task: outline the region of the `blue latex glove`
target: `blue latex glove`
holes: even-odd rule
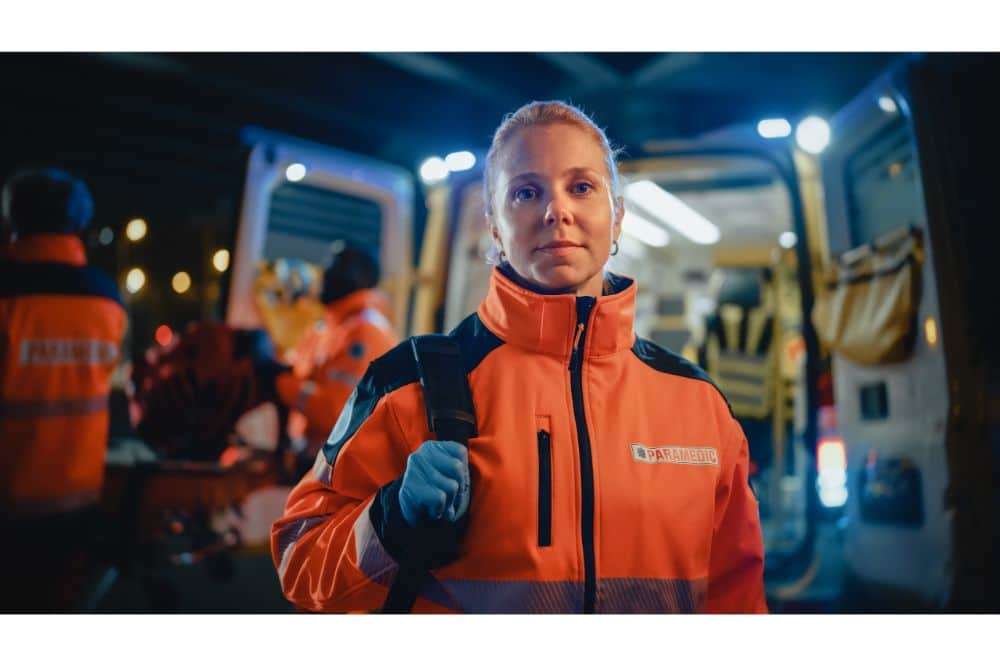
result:
[[[468,508],[470,496],[470,480],[467,448],[456,442],[428,440],[409,456],[399,492],[400,508],[404,518],[411,527],[415,526],[420,518],[425,515],[433,521],[443,519],[454,522],[463,516]]]

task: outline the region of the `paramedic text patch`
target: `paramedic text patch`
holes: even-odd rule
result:
[[[632,456],[636,461],[650,463],[667,463],[691,465],[718,465],[718,454],[716,449],[712,447],[688,447],[674,446],[652,447],[634,442],[631,446]]]

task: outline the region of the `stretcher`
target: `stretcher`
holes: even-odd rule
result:
[[[256,491],[274,487],[279,477],[279,468],[272,453],[246,448],[229,448],[218,462],[198,462],[109,456],[101,504],[108,528],[106,537],[106,562],[86,605],[90,609],[97,609],[119,575],[138,576],[149,607],[157,611],[176,610],[178,593],[169,579],[173,567],[203,565],[213,580],[226,581],[235,573],[234,554],[244,547],[243,533],[237,524],[218,529],[217,517],[228,511],[240,515],[242,504]]]

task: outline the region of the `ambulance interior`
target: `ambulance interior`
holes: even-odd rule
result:
[[[800,330],[802,309],[797,281],[791,201],[787,187],[772,164],[762,158],[741,156],[655,158],[621,165],[626,212],[619,253],[610,259],[608,270],[637,278],[636,333],[688,358],[706,369],[727,396],[750,441],[753,486],[759,500],[768,566],[782,563],[803,548],[807,535],[807,496],[812,461],[802,436],[805,428],[804,347]],[[485,294],[491,267],[483,258],[491,240],[484,221],[480,182],[470,181],[453,193],[451,231],[453,238],[443,307],[442,330],[449,331],[476,308]]]

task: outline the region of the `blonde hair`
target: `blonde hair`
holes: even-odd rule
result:
[[[488,219],[493,215],[494,184],[500,152],[514,134],[521,129],[539,125],[566,124],[582,129],[593,137],[601,145],[611,181],[610,187],[613,200],[617,202],[620,192],[620,182],[617,159],[622,149],[612,147],[603,129],[597,126],[589,116],[576,106],[560,101],[533,101],[521,107],[505,117],[495,132],[486,160],[483,185],[484,211]]]

